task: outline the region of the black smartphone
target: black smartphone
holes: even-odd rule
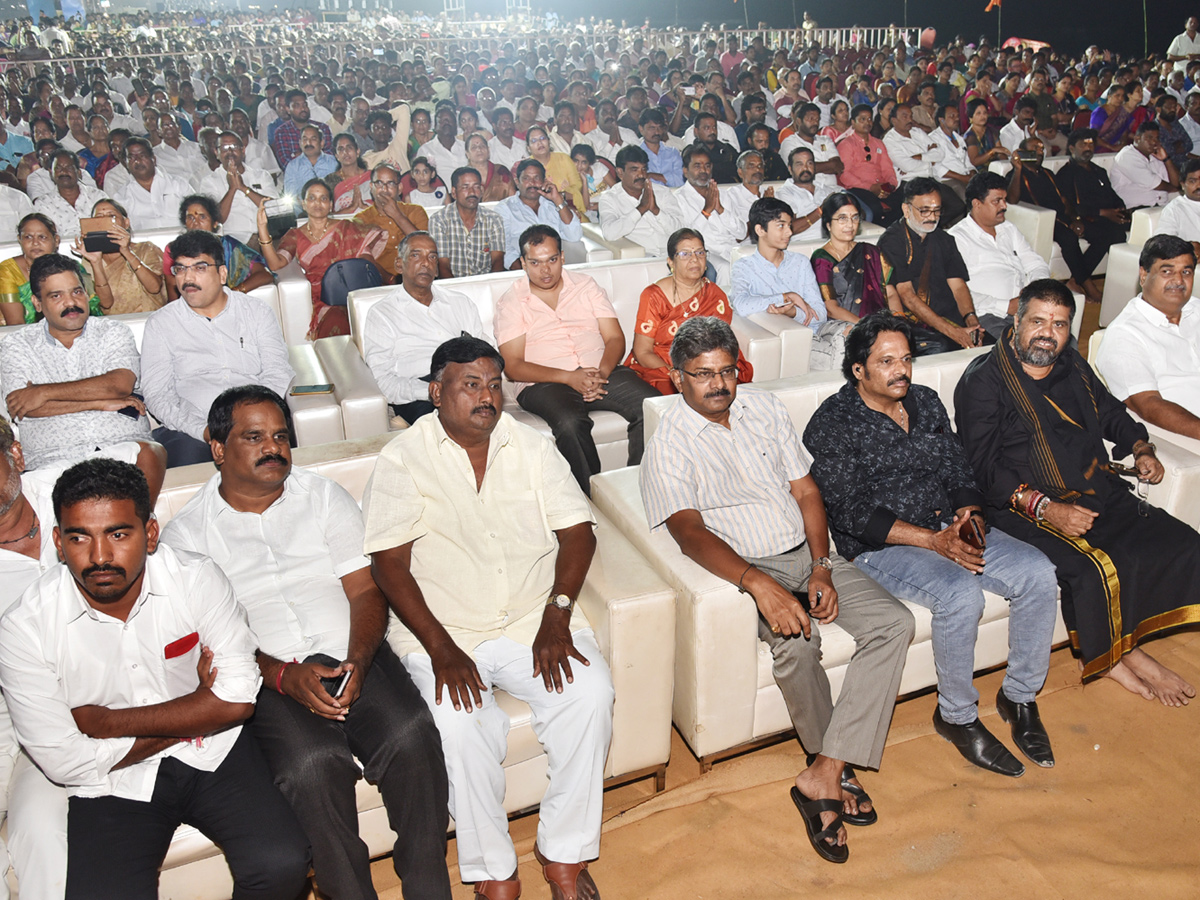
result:
[[[338,699],[343,693],[351,675],[349,670],[340,675],[327,678],[321,678],[320,683],[332,699]],[[341,661],[334,659],[326,654],[317,653],[310,656],[302,661],[306,664],[316,664],[332,668],[337,668],[341,665]]]

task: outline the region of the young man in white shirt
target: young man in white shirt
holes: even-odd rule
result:
[[[284,396],[294,375],[278,321],[264,302],[226,288],[227,273],[221,241],[212,233],[191,230],[167,245],[173,260],[172,271],[181,299],[153,313],[146,323],[142,346],[143,385],[148,409],[162,425],[153,434],[167,449],[169,467],[209,461],[212,457],[206,432],[208,411],[213,400],[225,389],[244,384],[262,384]]]
[[[535,733],[551,761],[534,852],[556,897],[599,897],[587,863],[599,855],[604,761],[611,736],[613,693],[611,674],[590,627],[575,605],[594,552],[593,516],[563,457],[545,437],[501,411],[504,361],[488,343],[460,336],[438,347],[431,362],[429,397],[439,411],[418,421],[383,449],[364,500],[365,544],[377,582],[395,613],[388,639],[430,708],[442,738],[450,784],[460,875],[482,900],[512,900],[520,895],[517,860],[502,802],[508,718],[495,701],[496,688],[531,705]]]
[[[1180,188],[1179,172],[1161,144],[1159,137],[1159,124],[1150,120],[1139,126],[1133,143],[1117,153],[1110,173],[1113,187],[1128,209],[1151,206],[1164,206],[1172,193]]]
[[[1017,102],[1013,118],[1000,131],[999,135],[1002,146],[1011,153],[1016,151],[1025,139],[1037,136],[1036,116],[1037,112],[1037,101],[1030,97],[1023,97]]]
[[[135,466],[107,459],[92,459],[67,469],[54,488],[55,544],[64,562],[39,577],[0,624],[0,680],[20,743],[50,780],[66,786],[69,797],[66,900],[157,897],[158,870],[176,828],[186,820],[223,848],[233,873],[236,894],[291,900],[305,885],[309,864],[308,838],[276,786],[254,738],[240,726],[252,713],[261,680],[254,657],[256,642],[228,581],[212,560],[160,546],[145,478]]]
[[[1195,256],[1191,243],[1171,235],[1155,235],[1144,244],[1139,261],[1140,295],[1131,299],[1109,326],[1097,354],[1096,367],[1113,395],[1148,423],[1184,437],[1183,446],[1193,449],[1200,448],[1200,302],[1193,298]]]
[[[247,385],[228,389],[214,401],[208,416],[214,459],[219,469],[162,531],[165,545],[210,557],[229,578],[256,641],[262,684],[250,728],[280,789],[312,839],[314,875],[327,895],[348,900],[375,900],[367,847],[359,838],[355,786],[362,774],[378,787],[397,837],[392,861],[407,898],[451,898],[445,856],[448,803],[445,763],[434,721],[407,672],[385,641],[387,606],[363,554],[362,513],[352,496],[336,482],[292,465],[290,416],[284,398],[262,385]]]
[[[438,273],[438,248],[433,238],[426,231],[416,231],[404,237],[398,246],[396,257],[402,279],[399,287],[371,306],[364,323],[363,356],[393,412],[410,424],[435,410],[428,398],[428,385],[425,379],[433,353],[442,343],[465,333],[480,339],[486,339],[477,306],[470,298],[460,292],[447,289],[431,290]]]
[[[644,248],[648,256],[666,257],[666,240],[679,226],[675,213],[675,203],[668,188],[661,186],[656,189],[648,176],[649,157],[639,145],[622,146],[615,160],[620,183],[600,195],[598,203],[602,233],[605,240],[612,241],[625,237]]]
[[[1002,339],[1016,312],[1021,290],[1032,281],[1049,277],[1049,265],[1029,244],[1015,225],[1006,221],[1008,185],[1005,178],[995,173],[977,173],[967,185],[966,196],[971,208],[968,216],[948,230],[970,274],[968,285],[980,325],[997,340]]]

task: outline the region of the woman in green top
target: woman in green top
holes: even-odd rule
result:
[[[42,317],[34,305],[28,278],[30,266],[34,260],[43,255],[58,252],[59,238],[55,224],[47,215],[34,212],[21,219],[18,226],[17,235],[22,251],[21,255],[0,262],[0,309],[5,325],[18,325],[37,321]],[[90,314],[94,316],[104,315],[98,299],[93,293],[89,302]],[[91,289],[90,277],[86,286]]]

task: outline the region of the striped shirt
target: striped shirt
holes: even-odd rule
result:
[[[730,408],[729,428],[713,423],[686,405],[682,397],[664,414],[645,451],[640,472],[641,492],[651,530],[660,530],[672,514],[693,508],[701,513],[706,527],[744,557],[771,557],[803,544],[805,537],[803,517],[790,491],[790,483],[809,474],[799,439],[783,403],[772,394],[742,388]]]

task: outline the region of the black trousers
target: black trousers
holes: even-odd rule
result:
[[[291,805],[311,840],[315,880],[323,893],[338,900],[374,900],[368,849],[359,837],[355,784],[363,776],[380,789],[391,828],[398,835],[392,861],[407,900],[451,898],[446,856],[448,816],[448,783],[440,736],[428,708],[408,674],[386,642],[380,646],[358,697],[342,722],[325,719],[267,685],[261,689],[251,726],[280,790]]]
[[[903,187],[901,186],[882,199],[869,190],[857,188],[851,188],[847,191],[859,200],[865,214],[866,221],[885,226],[889,225],[898,220],[901,214],[901,204],[903,200]]]
[[[1084,237],[1089,245],[1087,250],[1083,251],[1080,246],[1079,237],[1069,228],[1056,220],[1053,233],[1054,240],[1060,247],[1064,262],[1067,266],[1074,280],[1080,284],[1093,276],[1095,270],[1112,245],[1126,241],[1126,231],[1121,225],[1102,218],[1084,222]]]
[[[187,434],[160,426],[152,431],[152,437],[165,448],[167,453],[167,467],[171,468],[212,461],[212,455],[210,445]]]
[[[643,452],[643,400],[662,395],[641,379],[629,368],[618,366],[610,373],[605,396],[592,402],[585,402],[580,394],[566,385],[555,383],[539,383],[528,386],[519,394],[518,403],[522,408],[543,418],[550,427],[559,450],[569,463],[572,473],[585,493],[590,496],[590,477],[600,472],[600,461],[591,433],[593,424],[588,414],[591,410],[615,411],[628,421],[628,465],[639,465]]]
[[[401,416],[410,426],[420,417],[434,412],[435,408],[429,400],[417,400],[404,404],[389,404],[393,416]]]
[[[169,757],[161,761],[152,798],[147,802],[115,797],[69,798],[66,900],[158,900],[158,873],[176,828],[182,823],[193,825],[222,848],[234,878],[233,900],[295,900],[306,887],[310,858],[308,841],[290,806],[273,784],[263,754],[245,727],[230,752],[215,772],[203,772]]]

